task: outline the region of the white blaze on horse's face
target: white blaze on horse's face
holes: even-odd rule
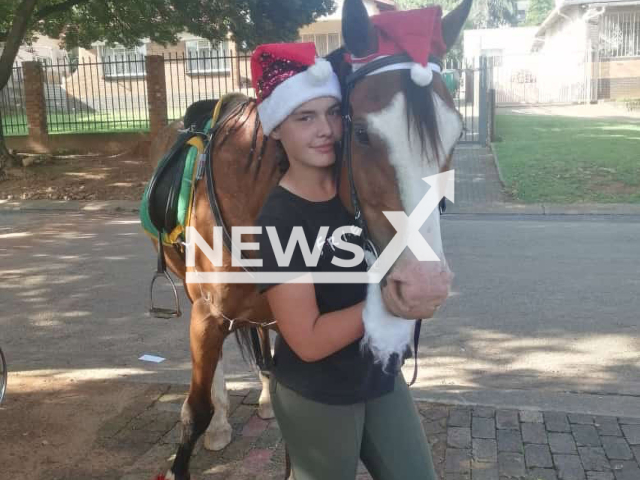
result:
[[[432,92],[436,113],[437,123],[442,149],[438,158],[429,142],[424,151],[414,123],[408,124],[406,98],[403,92],[398,92],[385,109],[366,115],[369,131],[382,139],[386,146],[388,154],[388,160],[395,170],[402,205],[407,216],[411,214],[430,187],[421,179],[441,172],[447,159],[460,136],[463,126],[459,115],[436,94]],[[430,317],[436,307],[442,303],[448,296],[452,275],[445,258],[441,235],[439,211],[436,207],[420,229],[420,233],[427,241],[440,260],[439,262],[420,262],[407,247],[388,275],[386,285],[383,289],[383,296],[386,307],[394,314],[406,318]],[[407,135],[412,128],[411,135]]]

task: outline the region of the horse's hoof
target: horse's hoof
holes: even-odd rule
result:
[[[159,475],[153,480],[190,480],[190,474],[188,473],[183,477],[179,477],[181,478],[176,477],[170,469],[165,475]]]
[[[275,415],[272,408],[272,407],[270,403],[266,403],[268,404],[259,405],[258,410],[257,412],[259,417],[264,420],[274,419]]]
[[[232,434],[232,430],[230,426],[226,427],[228,428],[217,429],[214,431],[207,431],[205,434],[204,445],[207,450],[214,451],[218,451],[223,449],[231,443]]]

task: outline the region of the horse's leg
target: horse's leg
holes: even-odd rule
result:
[[[263,419],[270,419],[275,417],[272,407],[269,389],[269,376],[260,370],[259,375],[262,385],[261,394],[259,398],[258,416]],[[263,359],[267,360],[269,365],[271,362],[271,346],[268,328],[260,327],[258,331],[260,337]]]
[[[214,411],[213,417],[205,434],[204,445],[206,449],[217,451],[223,449],[231,442],[232,434],[232,428],[228,420],[229,410],[230,405],[224,374],[222,355],[221,355],[216,368],[211,393],[213,401]]]
[[[183,405],[181,413],[182,432],[180,444],[173,464],[166,476],[170,480],[189,480],[189,462],[194,448],[198,439],[206,430],[214,413],[211,397],[211,390],[214,374],[222,348],[225,334],[221,327],[222,319],[211,314],[209,307],[202,299],[193,303],[190,326],[190,345],[192,361],[192,378],[188,396]]]

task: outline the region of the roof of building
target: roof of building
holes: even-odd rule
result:
[[[536,36],[539,37],[543,36],[547,29],[556,22],[565,18],[561,15],[565,9],[578,6],[600,7],[629,6],[636,5],[640,6],[640,0],[565,0],[560,4],[551,12],[540,26]]]

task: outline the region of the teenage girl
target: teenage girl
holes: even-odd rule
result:
[[[366,291],[365,284],[289,283],[261,285],[279,328],[270,387],[273,408],[289,452],[294,480],[355,480],[359,458],[375,480],[436,480],[430,450],[416,407],[399,367],[393,372],[384,371],[367,350],[361,351],[359,343],[364,334],[362,315]],[[340,83],[327,62],[316,58],[313,43],[262,45],[252,56],[252,69],[260,119],[265,133],[279,142],[283,150],[286,172],[265,203],[256,223],[263,228],[260,238],[260,256],[264,272],[367,271],[364,262],[349,269],[337,267],[330,262],[334,256],[345,259],[353,258],[353,254],[336,247],[330,236],[337,227],[356,224],[339,199],[336,188],[336,152],[342,136]],[[274,227],[283,252],[300,226],[310,254],[317,248],[320,252],[316,266],[307,265],[302,248],[297,243],[288,266],[279,265],[280,250],[268,235],[266,227]],[[320,228],[329,226],[326,241],[316,244]]]

